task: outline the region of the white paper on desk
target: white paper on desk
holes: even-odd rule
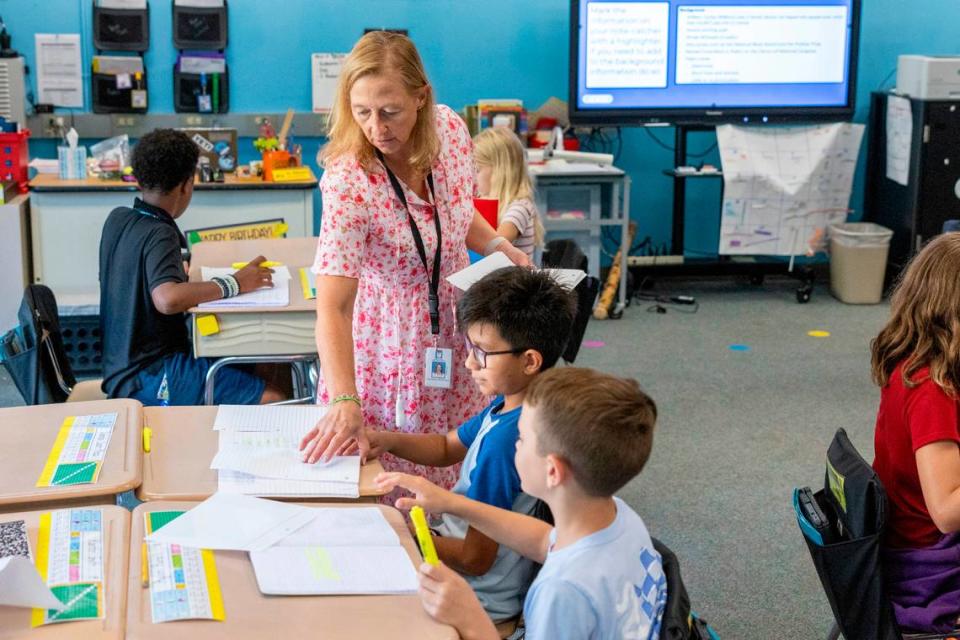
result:
[[[155,532],[145,537],[148,541],[169,543],[208,549],[253,551],[267,548],[303,526],[316,516],[310,508],[247,496],[217,492],[206,500]]]
[[[326,546],[389,546],[400,545],[399,538],[378,507],[358,507],[356,508],[314,508],[317,515],[310,523],[276,543],[274,546]]]
[[[24,607],[63,610],[64,605],[52,592],[42,579],[33,563],[27,558],[18,556],[0,558],[0,605],[19,607]]]
[[[224,493],[264,497],[307,498],[324,497],[347,498],[355,499],[359,497],[359,484],[335,482],[313,482],[309,481],[263,478],[244,473],[226,470],[219,470],[218,475],[218,491]]]
[[[465,291],[471,286],[485,276],[499,269],[514,266],[514,264],[503,252],[497,251],[490,255],[447,277],[446,280],[459,289]]]
[[[887,103],[886,118],[886,177],[904,186],[908,186],[913,119],[910,99],[900,96],[889,95]]]
[[[249,307],[284,307],[289,305],[289,282],[291,277],[288,267],[284,265],[282,266],[274,267],[273,280],[273,286],[259,289],[230,298],[225,298],[202,303],[197,306],[200,308]],[[228,267],[221,268],[204,266],[201,270],[203,280],[208,281],[214,277],[221,277],[235,273],[236,269]]]
[[[376,547],[354,546],[279,546],[250,554],[260,591],[265,594],[286,595],[378,594],[415,593],[418,585],[415,568],[409,556],[401,545]]]
[[[326,407],[316,406],[223,405],[219,405],[214,424],[214,430],[266,431],[284,429],[301,429],[304,434],[315,426],[327,411]]]
[[[35,38],[38,102],[51,104],[64,107],[83,107],[83,86],[81,64],[81,43],[79,34],[49,34],[37,33]]]
[[[235,447],[219,450],[213,459],[209,468],[216,469],[225,469],[254,475],[258,477],[295,480],[305,480],[315,482],[333,482],[359,484],[360,456],[339,456],[326,463],[309,464],[302,462],[300,453],[296,448],[280,449],[274,448],[260,449]]]

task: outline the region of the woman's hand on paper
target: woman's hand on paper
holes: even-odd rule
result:
[[[365,432],[360,407],[352,402],[340,402],[331,406],[326,414],[308,434],[301,440],[300,447],[303,462],[313,464],[320,460],[325,462],[338,455],[344,455],[355,448],[361,457],[361,463],[365,463],[370,451],[370,445]]]
[[[395,506],[399,509],[407,510],[415,506],[420,506],[427,511],[433,513],[442,513],[450,511],[449,506],[456,495],[441,488],[422,477],[396,472],[385,472],[378,475],[373,481],[379,490],[389,492],[398,487],[405,489],[413,493],[415,497],[405,497],[397,499]]]
[[[272,275],[274,273],[273,269],[260,266],[267,259],[261,255],[248,262],[247,265],[237,271],[233,274],[236,279],[240,289],[240,293],[246,293],[258,289],[273,286]]]
[[[462,638],[473,639],[499,638],[495,628],[470,586],[464,578],[444,564],[432,565],[425,562],[420,565],[418,573],[419,588],[418,592],[423,606],[427,613],[439,622],[453,626],[459,633]]]

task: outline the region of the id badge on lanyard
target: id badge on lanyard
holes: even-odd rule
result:
[[[453,353],[452,349],[437,347],[428,347],[425,351],[424,376],[425,386],[435,388],[442,388],[449,389],[452,385]]]
[[[432,334],[434,338],[434,345],[425,349],[424,360],[424,386],[435,388],[450,388],[452,384],[453,354],[451,349],[440,347],[438,343],[440,333],[439,324],[440,301],[439,296],[440,266],[442,251],[442,238],[439,209],[436,204],[432,175],[428,173],[427,182],[435,203],[434,222],[437,239],[436,252],[431,270],[428,265],[425,247],[418,227],[411,213],[401,185],[388,165],[379,149],[377,155],[384,167],[396,195],[406,209],[409,224],[418,253],[428,277],[429,287],[428,303]]]

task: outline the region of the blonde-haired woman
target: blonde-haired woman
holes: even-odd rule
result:
[[[533,199],[533,186],[527,167],[525,151],[520,140],[511,129],[504,127],[493,127],[484,130],[474,137],[474,155],[477,171],[477,189],[481,196],[498,200],[497,233],[506,238],[517,248],[523,251],[531,260],[537,247],[542,245],[544,231],[536,205]]]
[[[344,61],[329,125],[329,141],[319,155],[325,171],[321,181],[323,212],[315,264],[317,312],[316,338],[321,367],[319,402],[329,404],[329,412],[301,442],[304,460],[312,462],[358,447],[362,457],[369,450],[363,427],[444,434],[480,411],[486,402],[463,363],[466,357],[464,342],[456,336],[454,324],[455,291],[445,278],[468,265],[467,248],[484,255],[501,250],[517,264],[530,264],[525,255],[491,228],[473,208],[474,178],[472,142],[463,121],[448,107],[436,104],[418,52],[408,37],[384,32],[370,32],[361,38]],[[449,487],[456,479],[456,468],[422,469],[392,458],[383,461],[390,468],[424,474]]]
[[[889,507],[883,546],[886,588],[899,626],[906,633],[948,633],[960,625],[960,404],[960,233],[946,233],[934,239],[911,261],[891,298],[891,318],[871,344],[873,380],[882,388],[875,430],[875,457],[873,466],[886,491]]]

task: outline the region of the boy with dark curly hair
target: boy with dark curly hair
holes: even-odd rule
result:
[[[170,129],[157,129],[141,138],[133,152],[132,169],[142,191],[131,207],[121,206],[112,211],[104,224],[100,246],[100,320],[104,369],[103,391],[111,398],[132,397],[147,405],[203,405],[202,395],[206,373],[213,361],[192,357],[184,312],[201,303],[271,285],[271,270],[260,266],[265,257],[259,256],[233,275],[208,282],[188,282],[182,255],[188,244],[176,223],[190,203],[199,151],[184,133]],[[215,404],[255,404],[282,400],[285,394],[246,370],[227,367],[218,372]]]

